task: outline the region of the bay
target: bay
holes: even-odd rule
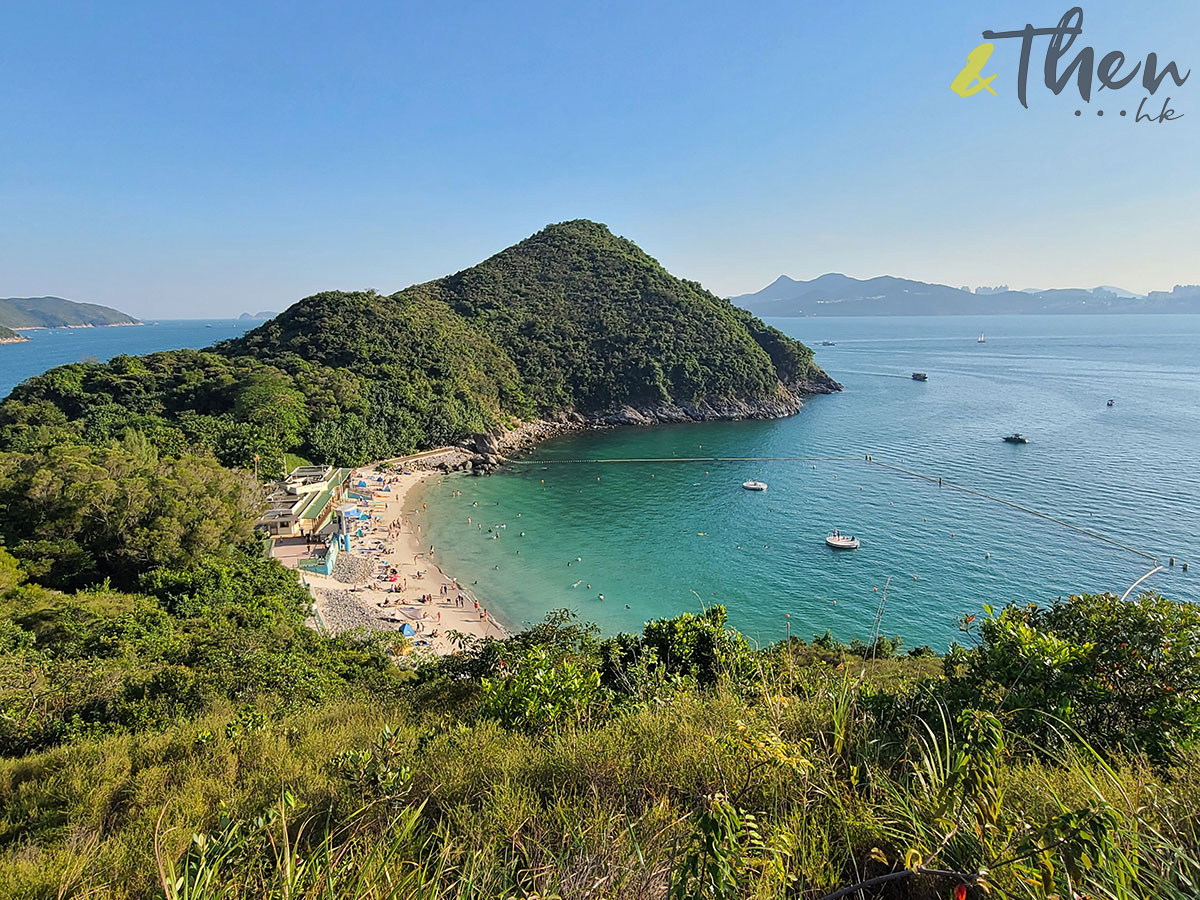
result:
[[[569,607],[607,633],[639,630],[646,620],[715,603],[727,605],[731,623],[759,642],[832,631],[841,639],[870,637],[886,586],[882,631],[942,650],[958,636],[957,620],[990,604],[1041,602],[1080,591],[1124,591],[1155,564],[1127,547],[1159,559],[1200,560],[1200,469],[1195,454],[1200,442],[1200,316],[993,316],[968,317],[784,319],[771,323],[817,348],[818,362],[847,387],[842,394],[810,398],[797,416],[782,420],[613,429],[557,439],[491,477],[449,476],[426,488],[426,530],[442,566],[473,586],[495,617],[512,627],[539,620],[552,608]],[[1168,597],[1200,601],[1199,572],[1175,565],[1145,582]],[[824,547],[823,537],[835,527],[861,538],[861,550],[837,553]],[[679,457],[820,457],[810,461],[678,462]],[[951,485],[1015,503],[1111,539],[1111,543]],[[932,478],[929,482],[865,461],[867,456]],[[751,477],[770,484],[766,493],[745,492],[739,485]],[[1029,436],[1028,445],[1005,444],[1000,438],[1015,430]],[[659,459],[663,462],[564,462],[564,460]],[[913,381],[912,371],[927,372],[928,382]]]

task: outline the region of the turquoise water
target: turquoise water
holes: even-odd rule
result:
[[[164,320],[155,325],[82,329],[46,329],[20,332],[30,340],[24,343],[0,345],[0,398],[4,397],[20,382],[56,366],[91,359],[106,361],[119,354],[141,354],[180,348],[201,348],[225,339],[241,335],[258,322],[223,319],[206,320]]]
[[[647,619],[718,602],[728,606],[732,623],[761,643],[783,638],[789,613],[792,633],[805,637],[831,629],[841,638],[870,635],[884,585],[888,585],[882,630],[942,649],[956,637],[956,619],[989,603],[1040,601],[1078,591],[1124,591],[1154,564],[1141,556],[997,503],[866,463],[865,455],[1034,508],[1157,557],[1193,561],[1189,574],[1176,565],[1146,582],[1168,596],[1200,602],[1200,469],[1195,455],[1200,439],[1200,317],[1075,317],[780,319],[772,324],[813,345],[830,338],[837,347],[817,347],[818,361],[847,387],[841,395],[812,398],[798,416],[786,420],[617,429],[556,440],[541,446],[528,461],[482,479],[453,475],[427,487],[427,530],[443,567],[474,586],[495,617],[511,626],[539,620],[549,608],[570,607],[608,632],[639,629]],[[850,457],[848,462],[737,462],[565,463],[554,460],[687,457],[691,456]],[[823,537],[834,526],[861,538],[860,551],[837,553],[824,548]],[[1031,438],[1029,445],[1003,444],[1001,436],[1018,429]],[[769,483],[764,495],[740,489],[749,477]],[[927,384],[911,380],[914,369],[929,373]]]

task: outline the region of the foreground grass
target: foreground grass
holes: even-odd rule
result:
[[[1192,753],[1156,770],[1134,757],[1102,760],[1080,745],[1050,757],[1011,742],[973,768],[956,765],[956,757],[975,752],[949,724],[898,742],[876,727],[863,703],[874,685],[928,674],[924,661],[818,662],[808,659],[765,676],[751,693],[723,683],[705,691],[685,683],[599,717],[530,735],[474,714],[480,697],[474,688],[435,708],[428,694],[448,695],[435,683],[373,702],[346,702],[276,718],[228,708],[153,735],[117,735],[77,742],[0,764],[0,896],[39,898],[199,898],[688,897],[820,897],[847,884],[905,866],[984,873],[995,896],[1060,897],[1067,878],[1097,898],[1194,896],[1200,803],[1200,760]],[[956,880],[921,874],[903,881],[904,896],[950,896]],[[1072,814],[1078,826],[1048,826]]]

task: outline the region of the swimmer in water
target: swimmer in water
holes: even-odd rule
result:
[[[598,596],[598,599],[602,601],[605,599],[603,594],[601,592]]]
[[[572,587],[576,589],[581,582],[581,580],[577,580],[577,581],[573,583]]]

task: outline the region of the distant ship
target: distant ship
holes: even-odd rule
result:
[[[981,332],[977,340],[977,343],[985,343],[986,341],[984,334]]]

